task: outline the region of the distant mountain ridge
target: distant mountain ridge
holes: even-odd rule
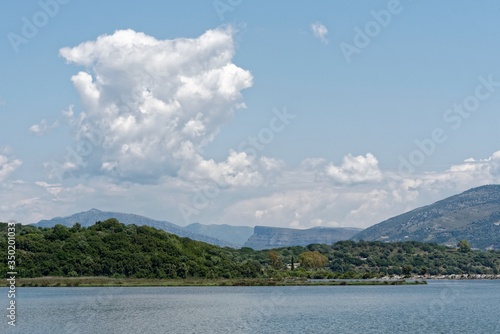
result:
[[[452,196],[427,206],[422,207],[389,219],[366,229],[354,236],[352,240],[385,241],[389,242],[411,240],[425,242],[434,242],[453,246],[463,239],[468,240],[472,247],[483,249],[500,249],[500,185],[487,185],[470,189],[460,194]]]
[[[254,227],[254,233],[243,246],[258,250],[294,246],[306,246],[310,244],[331,244],[338,241],[344,240],[348,240],[360,231],[362,229],[354,228],[313,228],[304,230],[285,228],[258,226]]]
[[[194,223],[184,227],[185,229],[190,231],[194,233],[206,235],[220,240],[226,241],[239,247],[243,246],[253,233],[254,228],[247,226],[235,226],[224,224],[218,225],[214,224],[206,225],[198,223]]]
[[[91,210],[74,214],[66,217],[58,217],[48,220],[42,220],[32,225],[39,227],[52,227],[58,224],[70,227],[79,222],[83,227],[88,227],[95,224],[98,221],[104,221],[111,218],[115,218],[121,223],[126,225],[133,224],[140,226],[145,225],[157,228],[176,235],[189,238],[194,240],[201,241],[211,244],[223,247],[230,247],[237,248],[238,246],[230,242],[211,237],[206,235],[195,233],[175,224],[165,221],[160,221],[134,214],[130,214],[115,212],[106,212],[95,209],[91,209]]]

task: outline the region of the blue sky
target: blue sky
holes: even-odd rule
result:
[[[142,2],[44,0],[2,3],[0,26],[1,44],[0,123],[0,219],[27,223],[95,208],[135,213],[184,225],[192,222],[293,227],[336,226],[367,227],[396,214],[482,184],[499,182],[500,173],[500,72],[499,68],[500,6],[494,1],[471,2],[394,0],[361,2],[335,1],[226,1],[146,1]]]

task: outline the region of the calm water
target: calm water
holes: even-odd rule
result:
[[[422,286],[312,287],[213,287],[161,288],[18,288],[17,303],[17,325],[15,329],[6,325],[6,310],[2,317],[1,332],[30,334],[85,333],[203,333],[397,333],[500,333],[500,281],[441,281]],[[2,310],[6,309],[7,289],[0,288]]]

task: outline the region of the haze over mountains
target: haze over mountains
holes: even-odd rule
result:
[[[254,227],[254,233],[243,246],[248,247],[258,250],[283,247],[292,246],[306,246],[310,244],[331,244],[341,240],[348,240],[359,232],[361,231],[361,229],[355,228],[313,228],[304,230],[259,226]]]
[[[57,224],[72,226],[78,222],[83,226],[90,226],[99,221],[115,218],[124,224],[148,225],[184,237],[224,247],[249,247],[257,250],[262,249],[292,246],[303,246],[315,243],[330,244],[340,240],[360,240],[390,242],[411,240],[425,242],[432,242],[454,246],[461,240],[468,240],[472,247],[483,249],[500,249],[500,185],[488,185],[474,188],[462,193],[394,217],[361,231],[355,228],[316,228],[304,230],[258,226],[254,228],[247,226],[217,225],[208,225],[194,223],[184,227],[165,221],[160,221],[137,215],[113,212],[106,212],[95,209],[65,217],[57,217],[50,220],[42,220],[34,225],[42,227],[51,227]]]
[[[238,247],[242,247],[252,235],[254,232],[254,228],[247,226],[234,226],[225,224],[219,225],[214,224],[208,225],[198,223],[194,223],[184,227],[184,229],[188,230],[194,233],[205,235],[221,240],[223,240],[235,245]]]

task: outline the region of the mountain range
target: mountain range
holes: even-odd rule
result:
[[[199,234],[167,221],[160,221],[134,214],[130,214],[115,212],[107,212],[96,209],[91,209],[91,210],[74,214],[66,217],[58,217],[48,220],[41,220],[33,226],[42,227],[52,227],[58,224],[70,227],[77,223],[84,227],[88,227],[94,224],[98,221],[104,221],[111,218],[114,218],[125,225],[134,224],[138,226],[147,225],[182,237],[186,237],[194,240],[201,241],[211,244],[223,247],[231,247],[235,248],[238,246],[228,241],[221,240],[204,234]]]
[[[194,233],[204,235],[228,242],[238,247],[242,247],[252,235],[254,232],[254,228],[247,226],[235,226],[224,224],[219,225],[215,224],[206,225],[198,223],[193,223],[183,228]]]
[[[291,246],[306,246],[310,244],[330,244],[342,240],[347,240],[357,234],[362,229],[352,228],[314,228],[302,230],[296,229],[259,226],[254,227],[254,233],[243,246],[258,250]]]
[[[500,185],[487,185],[468,190],[462,193],[394,217],[366,229],[354,236],[353,240],[380,241],[388,242],[409,240],[425,242],[433,242],[455,247],[460,240],[467,240],[472,247],[483,249],[500,249]]]
[[[57,217],[50,220],[43,220],[33,225],[41,227],[52,227],[57,224],[72,226],[77,222],[86,227],[113,217],[124,224],[147,225],[181,236],[219,246],[236,248],[245,247],[260,249],[294,246],[303,246],[315,243],[330,244],[344,239],[390,242],[410,240],[424,242],[433,242],[455,247],[460,240],[466,239],[473,248],[488,249],[500,249],[500,185],[485,185],[399,215],[363,230],[352,228],[315,228],[304,230],[258,226],[254,228],[247,226],[217,225],[207,225],[196,223],[183,227],[167,221],[160,221],[138,215],[115,212],[106,212],[95,209],[65,217]]]

